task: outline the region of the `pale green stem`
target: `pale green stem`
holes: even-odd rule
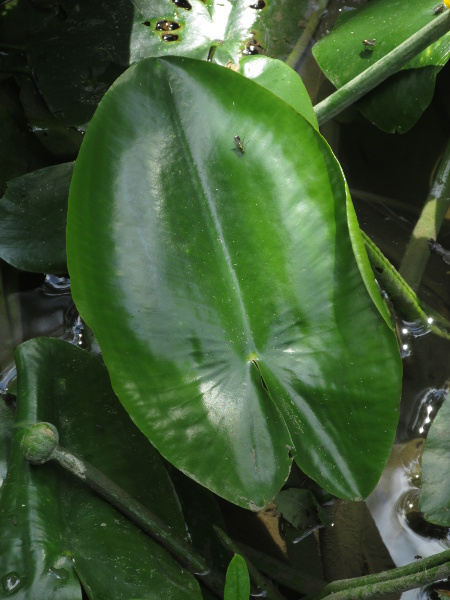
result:
[[[418,297],[394,267],[365,233],[361,231],[363,239],[370,263],[381,286],[387,293],[393,304],[405,320],[410,322],[417,321],[421,322],[426,330],[431,331],[437,335],[446,339],[450,339],[450,323],[430,309],[425,310]]]
[[[366,600],[370,598],[376,598],[420,587],[447,578],[450,574],[450,549],[446,551],[388,571],[356,578],[336,581],[329,584],[318,594],[313,596],[309,596],[304,600]]]
[[[214,526],[214,529],[216,533],[225,547],[226,548],[233,553],[241,555],[245,560],[250,577],[253,582],[259,589],[263,593],[266,600],[285,600],[285,597],[275,588],[273,584],[258,571],[247,557],[243,553],[241,549],[218,527]]]
[[[312,14],[304,30],[287,59],[285,63],[293,69],[296,67],[305,53],[310,43],[315,31],[330,0],[319,0],[317,8]]]
[[[450,30],[450,10],[444,10],[443,14],[436,17],[431,22],[359,75],[314,107],[315,112],[320,126],[355,102],[405,65],[418,54],[445,34]]]
[[[177,559],[180,564],[193,574],[199,577],[202,583],[214,592],[219,598],[223,598],[225,579],[222,573],[213,568],[209,564],[194,548],[179,537],[164,523],[146,507],[136,500],[91,464],[58,445],[58,432],[53,425],[46,423],[37,423],[27,429],[22,439],[21,445],[25,458],[34,464],[42,464],[50,460],[54,460],[86,484],[113,506],[159,543]]]
[[[430,238],[436,239],[450,205],[450,140],[449,140],[443,154],[428,197],[412,234],[399,268],[399,272],[411,287],[415,291],[419,285],[427,264],[430,254],[428,243]]]

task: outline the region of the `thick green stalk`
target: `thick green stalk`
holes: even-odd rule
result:
[[[160,544],[174,556],[180,564],[193,574],[200,577],[201,582],[215,593],[219,598],[223,598],[225,579],[223,575],[210,566],[208,562],[188,544],[180,538],[155,515],[146,507],[137,501],[124,490],[88,462],[75,456],[67,450],[58,445],[58,432],[52,424],[46,423],[38,423],[29,427],[22,438],[21,447],[25,458],[33,464],[40,465],[50,460],[54,460],[85,483]]]
[[[450,139],[445,149],[434,178],[433,184],[418,221],[414,229],[399,268],[400,273],[414,291],[419,285],[427,264],[430,254],[428,243],[430,238],[436,239],[450,205]]]
[[[285,63],[293,69],[295,69],[310,44],[315,31],[330,0],[319,0],[317,8],[312,14],[304,30],[287,59]]]
[[[441,37],[450,30],[450,10],[446,10],[423,28],[359,75],[314,107],[315,112],[320,126],[362,97],[406,64],[418,54]]]
[[[446,551],[388,571],[351,579],[336,581],[329,584],[317,595],[307,597],[305,600],[365,600],[371,598],[376,598],[395,593],[417,588],[447,578],[450,573],[450,549]]]

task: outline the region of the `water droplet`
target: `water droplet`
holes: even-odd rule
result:
[[[53,578],[61,581],[62,582],[68,579],[69,575],[68,571],[66,569],[56,568],[49,568],[48,571],[49,575]]]
[[[14,593],[19,587],[21,583],[21,580],[19,576],[16,572],[12,571],[1,578],[1,583],[4,590],[9,594]]]

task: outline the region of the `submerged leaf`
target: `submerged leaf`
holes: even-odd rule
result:
[[[68,196],[70,183],[73,172],[74,163],[66,163],[38,170],[9,181],[5,194],[0,201],[0,257],[17,268],[28,271],[42,273],[63,273],[67,271],[66,262],[65,233]]]
[[[424,514],[426,520],[437,525],[450,527],[450,479],[445,475],[448,471],[450,455],[450,440],[448,432],[448,425],[450,417],[450,408],[449,393],[446,398],[431,426],[425,444],[422,457],[422,466],[421,489],[419,504],[419,508]]]

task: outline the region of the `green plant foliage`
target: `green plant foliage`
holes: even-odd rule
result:
[[[450,527],[450,480],[447,475],[450,449],[450,442],[448,432],[448,425],[450,418],[450,395],[448,394],[431,427],[426,440],[422,457],[421,491],[419,501],[419,508],[424,514],[426,520],[437,525]]]
[[[239,67],[239,72],[243,75],[269,90],[287,103],[308,120],[317,130],[319,129],[314,109],[307,91],[301,79],[296,72],[281,61],[259,56],[251,56],[241,60]]]
[[[0,108],[0,195],[5,191],[7,181],[26,172],[27,166],[24,139],[10,115],[1,105]]]
[[[68,343],[46,338],[36,338],[20,346],[16,353],[19,383],[16,422],[7,476],[0,500],[0,578],[4,591],[10,591],[18,599],[34,597],[59,600],[81,598],[81,592],[76,570],[90,599],[110,598],[128,600],[131,596],[157,600],[163,597],[172,600],[201,599],[200,589],[194,578],[180,568],[165,551],[83,484],[51,463],[37,467],[30,466],[23,457],[19,446],[24,426],[42,420],[52,421],[58,428],[61,444],[91,462],[161,518],[181,536],[185,533],[184,524],[175,492],[157,453],[131,422],[111,390],[107,371],[97,359]]]
[[[20,88],[20,99],[24,112],[26,118],[31,128],[33,133],[42,145],[45,148],[60,160],[69,161],[75,159],[82,141],[82,132],[75,129],[67,127],[51,114],[42,97],[29,77],[24,76],[15,78]]]
[[[17,268],[38,273],[63,273],[67,272],[66,261],[65,235],[68,195],[74,164],[66,163],[38,170],[9,181],[5,194],[0,201],[0,257]]]
[[[290,488],[280,492],[276,497],[274,502],[277,506],[277,512],[296,529],[305,531],[316,527],[320,524],[328,524],[329,520],[326,512],[318,503],[311,491],[306,489]]]
[[[358,75],[437,17],[434,11],[437,3],[433,0],[411,0],[407,2],[387,0],[374,0],[355,10],[344,13],[331,33],[316,44],[313,49],[313,54],[322,70],[338,89]],[[407,64],[397,73],[360,101],[357,106],[367,118],[381,129],[388,132],[397,131],[403,133],[407,131],[415,124],[429,104],[433,96],[436,75],[450,58],[450,33],[448,33]],[[364,39],[375,40],[374,46],[362,44]]]
[[[0,404],[0,497],[1,495],[2,488],[7,472],[7,464],[12,434],[12,428],[14,420],[14,416],[12,410],[11,411],[3,401]]]
[[[69,266],[75,303],[99,341],[116,393],[137,425],[171,463],[216,493],[244,507],[259,508],[275,496],[288,476],[292,455],[304,471],[332,493],[349,498],[366,496],[377,482],[392,445],[397,419],[401,371],[396,338],[370,299],[354,257],[347,221],[346,187],[339,165],[318,132],[301,116],[269,91],[227,69],[201,61],[173,57],[141,61],[126,72],[104,97],[83,142],[71,186],[67,235]],[[241,136],[242,148],[235,146],[234,135]]]
[[[58,12],[30,37],[30,61],[40,89],[51,112],[67,126],[85,127],[106,90],[129,65],[146,57],[166,55],[184,55],[205,60],[209,57],[221,65],[230,60],[237,65],[244,55],[265,53],[275,58],[285,58],[299,35],[298,22],[304,20],[308,4],[307,0],[287,0],[281,6],[273,1],[263,8],[258,8],[258,1],[244,0],[193,0],[178,2],[167,0],[135,0],[131,2],[104,0],[99,1],[79,0],[76,4],[63,0],[58,3]]]
[[[249,600],[250,590],[250,580],[247,566],[243,557],[237,554],[236,554],[231,561],[227,570],[226,581],[224,593],[224,600]]]

